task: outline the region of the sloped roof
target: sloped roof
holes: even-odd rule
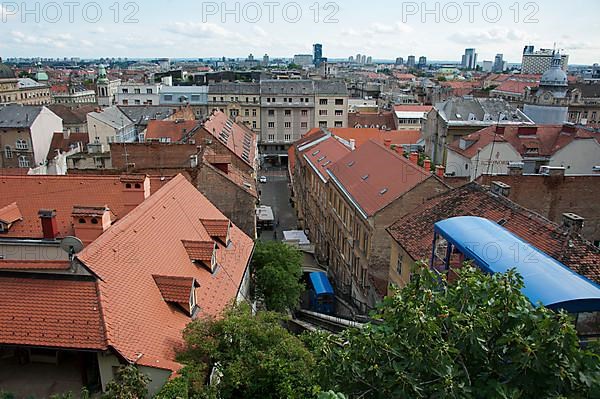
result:
[[[16,260],[0,259],[0,270],[21,271],[31,271],[48,270],[61,271],[68,270],[71,266],[69,262],[65,261],[37,260]]]
[[[40,106],[29,106],[12,104],[10,105],[4,105],[0,106],[0,128],[19,128],[30,127],[38,117],[44,107]]]
[[[62,104],[52,104],[48,106],[50,110],[62,119],[64,124],[87,124],[87,114],[95,111],[98,107],[91,105],[87,106],[83,106],[72,108]]]
[[[97,350],[107,349],[107,344],[101,317],[100,304],[96,282],[90,281],[72,281],[57,279],[41,279],[0,277],[0,340],[3,344],[26,345],[59,348]]]
[[[436,222],[459,216],[479,216],[496,222],[504,220],[503,226],[511,232],[564,264],[571,269],[595,282],[600,284],[600,251],[578,235],[568,234],[563,228],[534,212],[520,206],[506,198],[497,196],[475,183],[471,183],[431,199],[423,210],[395,223],[388,230],[395,241],[403,247],[414,260],[430,259],[433,239],[434,226]]]
[[[481,150],[492,143],[505,143],[506,141],[502,135],[495,134],[493,129],[485,129],[483,130],[456,140],[452,143],[448,145],[449,149],[469,159],[475,158],[479,150]],[[463,149],[460,145],[463,140],[470,143],[470,145]]]
[[[39,239],[43,237],[42,229],[38,213],[42,209],[55,209],[59,237],[74,235],[72,224],[72,210],[75,205],[92,206],[101,206],[108,205],[117,218],[123,218],[127,212],[126,196],[119,176],[92,176],[88,175],[50,176],[5,176],[0,176],[0,206],[4,207],[16,203],[22,215],[22,220],[15,222],[8,233],[3,233],[1,237]]]
[[[108,344],[129,361],[149,366],[176,370],[175,352],[182,343],[182,331],[191,320],[190,316],[166,304],[153,276],[167,276],[179,278],[194,278],[200,286],[196,293],[197,303],[200,309],[200,316],[218,316],[236,297],[255,243],[236,226],[232,226],[230,234],[231,243],[227,248],[219,247],[216,252],[218,267],[214,273],[193,263],[181,241],[211,241],[210,237],[201,220],[228,220],[201,193],[182,176],[178,175],[157,192],[122,219],[76,257],[101,279],[98,283]]]
[[[390,140],[392,145],[404,145],[417,144],[422,138],[420,130],[383,130],[371,128],[333,128],[328,130],[333,135],[346,141],[355,140],[356,147],[359,148],[370,141],[373,141],[383,145],[386,140]]]
[[[85,150],[85,146],[89,143],[89,135],[86,133],[71,133],[67,139],[62,132],[58,132],[53,134],[52,139],[48,153],[47,158],[48,160],[54,159],[57,155],[57,150],[60,150],[62,152],[66,152],[70,151],[72,147],[76,146],[78,143],[81,144],[83,150]]]
[[[145,136],[146,140],[151,139],[169,138],[171,142],[178,142],[182,140],[186,134],[188,134],[200,126],[198,121],[193,120],[189,121],[154,120],[150,120],[147,126],[147,130]]]
[[[192,290],[196,285],[194,278],[190,277],[155,276],[153,277],[160,291],[163,298],[166,302],[172,302],[182,304],[188,304]]]
[[[432,177],[432,175],[398,154],[372,141],[370,141],[342,158],[330,168],[329,172],[336,184],[345,191],[367,216],[372,216],[425,180]]]
[[[22,219],[22,215],[18,207],[16,202],[14,202],[0,209],[0,221],[7,224],[11,224],[17,221]]]
[[[396,129],[396,118],[394,112],[388,112],[369,113],[367,112],[354,112],[348,114],[348,127],[353,128],[360,126],[361,128]]]
[[[304,150],[304,158],[313,168],[324,181],[329,181],[329,176],[327,170],[333,166],[337,161],[352,151],[334,137],[330,137],[314,146],[309,147]]]
[[[235,155],[251,167],[254,167],[254,161],[256,157],[256,151],[257,137],[255,133],[241,125],[229,119],[226,114],[219,111],[214,111],[211,115],[204,123],[203,127],[206,131],[223,144]]]

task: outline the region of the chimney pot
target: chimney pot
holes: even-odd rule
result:
[[[507,197],[507,199],[510,195],[511,190],[511,186],[499,181],[494,181],[491,186],[492,192],[500,196]]]
[[[430,159],[426,159],[424,162],[424,168],[427,172],[431,172],[431,166],[432,164]]]
[[[567,228],[570,233],[581,234],[585,222],[585,218],[573,213],[563,213],[563,226]]]
[[[418,165],[419,155],[417,152],[411,152],[410,156],[409,160],[410,158],[411,163]]]
[[[436,175],[441,178],[444,178],[445,176],[445,167],[441,165],[437,165],[439,166],[436,166]]]
[[[524,164],[520,162],[513,162],[509,164],[508,168],[508,172],[510,176],[521,176],[523,173]]]
[[[388,139],[385,139],[384,142],[385,147],[390,148],[391,146],[392,140]]]

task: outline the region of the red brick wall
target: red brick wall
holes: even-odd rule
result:
[[[126,170],[127,163],[134,164],[136,169],[146,169],[150,168],[154,169],[169,168],[190,168],[190,156],[198,154],[201,150],[195,145],[185,144],[142,143],[141,143],[131,143],[127,144],[111,144],[111,152],[113,169]],[[199,161],[201,160],[201,156],[199,156]]]

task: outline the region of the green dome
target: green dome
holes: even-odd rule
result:
[[[43,81],[46,82],[50,79],[49,78],[46,72],[42,71],[38,71],[34,76],[34,80],[38,81],[39,82]]]

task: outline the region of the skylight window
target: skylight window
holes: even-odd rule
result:
[[[348,167],[351,167],[355,165],[355,161],[352,161],[348,163]]]
[[[326,157],[324,156],[320,158],[319,157],[318,162],[323,162],[321,161],[325,160]]]
[[[327,161],[324,165],[323,163],[323,167],[325,167],[331,164],[333,162],[331,161]]]
[[[320,150],[318,150],[312,153],[312,155],[313,157],[319,154],[320,152]]]
[[[379,194],[383,196],[384,195],[389,191],[387,190],[389,189],[385,188],[381,190]]]
[[[368,180],[369,176],[368,173],[366,176],[365,174],[362,178],[363,182],[364,181]]]

